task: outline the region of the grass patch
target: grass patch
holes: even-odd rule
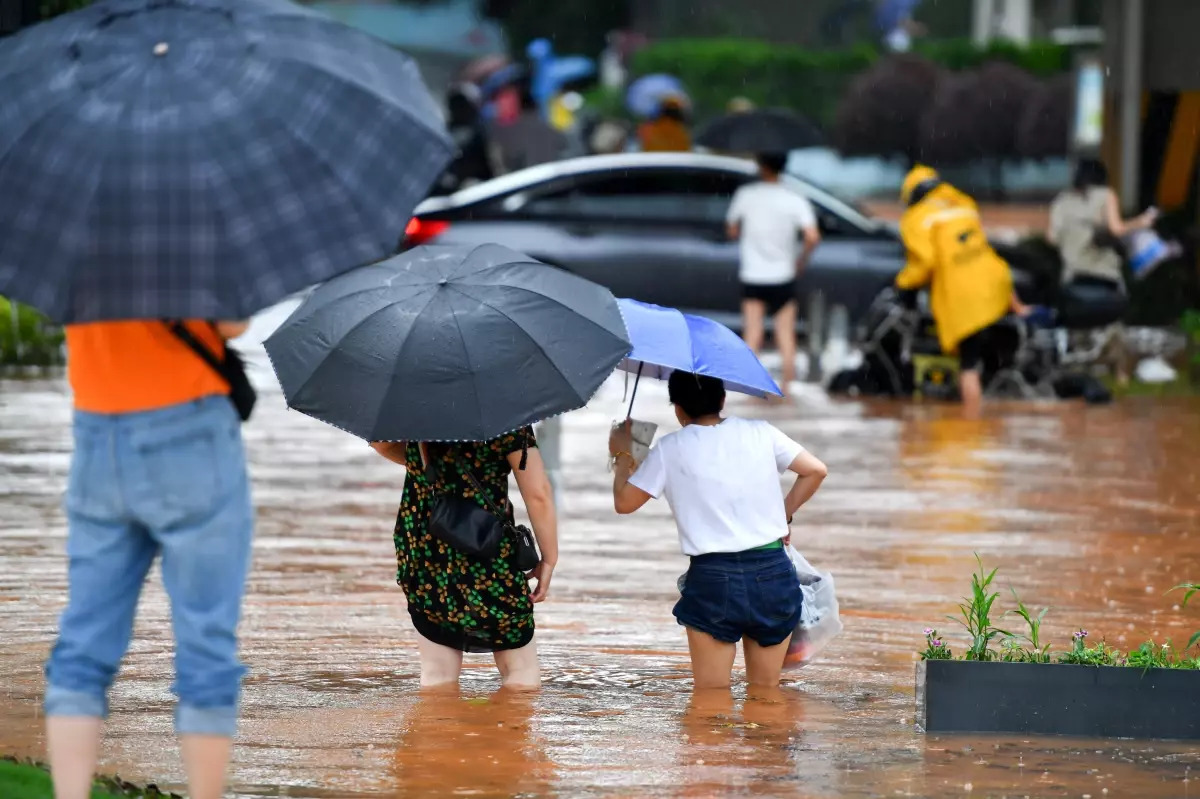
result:
[[[1200,396],[1200,386],[1182,378],[1168,383],[1150,384],[1134,381],[1125,386],[1120,386],[1111,380],[1104,380],[1105,384],[1115,397],[1149,397],[1156,398],[1195,397]]]
[[[10,757],[2,757],[0,761],[0,796],[4,799],[53,799],[53,788],[49,773],[43,765],[30,761],[20,761]],[[152,785],[144,788],[127,783],[118,778],[102,777],[97,782],[92,792],[92,799],[178,799],[177,795],[162,792]]]

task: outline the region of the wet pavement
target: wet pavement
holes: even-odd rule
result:
[[[1126,649],[1151,636],[1183,642],[1200,624],[1200,608],[1180,610],[1168,587],[1200,577],[1200,404],[1146,401],[1109,407],[1009,405],[980,422],[964,422],[942,407],[831,402],[816,394],[776,407],[735,399],[729,411],[770,419],[830,464],[831,477],[798,520],[794,539],[811,561],[835,574],[846,630],[817,663],[793,675],[779,692],[692,695],[683,633],[671,616],[676,577],[685,567],[665,504],[618,521],[610,512],[605,453],[606,428],[620,412],[623,386],[615,379],[586,410],[566,417],[563,428],[562,555],[550,600],[539,609],[538,627],[547,685],[537,696],[504,695],[486,658],[471,656],[461,695],[420,695],[414,641],[394,575],[391,529],[403,473],[351,437],[286,410],[260,351],[250,358],[263,397],[247,432],[258,511],[256,556],[241,633],[249,671],[232,789],[237,796],[553,797],[882,796],[1200,797],[1200,743],[926,736],[913,728],[913,665],[926,625],[947,630],[956,649],[963,645],[944,618],[967,590],[976,552],[999,571],[1003,607],[1012,607],[1010,584],[1028,605],[1052,607],[1045,624],[1058,649],[1079,626]],[[69,456],[69,401],[63,379],[0,380],[0,754],[42,755],[41,669],[65,595],[61,498]],[[103,766],[129,779],[179,785],[183,772],[171,738],[171,641],[164,595],[156,577],[143,596],[135,641],[116,686]],[[673,427],[661,385],[639,390],[637,415]]]

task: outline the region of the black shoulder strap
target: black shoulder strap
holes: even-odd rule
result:
[[[481,497],[491,513],[496,516],[502,521],[508,523],[508,513],[495,503],[485,488],[475,476],[472,471],[462,460],[457,452],[451,450],[451,454],[455,463],[471,485],[476,494]],[[430,452],[426,446],[427,459],[424,464],[428,475],[435,488],[440,490],[444,493],[446,489],[441,468],[437,463],[441,455]]]
[[[500,508],[492,499],[490,495],[482,484],[477,479],[469,467],[462,462],[457,453],[454,453],[454,459],[456,463],[460,468],[463,474],[471,484],[477,495],[481,497],[491,512],[503,521],[507,521],[508,516],[506,511]]]
[[[171,320],[166,323],[170,331],[221,377],[225,378],[225,366],[222,360],[218,359],[215,354],[196,338],[188,328],[180,320]]]

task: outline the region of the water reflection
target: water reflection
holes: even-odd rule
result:
[[[686,773],[686,783],[676,795],[680,797],[708,797],[725,793],[733,788],[747,795],[773,796],[794,791],[800,776],[794,754],[802,733],[804,717],[803,702],[795,691],[749,687],[743,700],[736,700],[729,690],[701,690],[693,693],[681,722],[684,744],[680,749],[680,761]],[[745,774],[747,763],[754,763],[753,773]]]
[[[397,741],[392,762],[397,797],[430,797],[453,796],[501,797],[548,795],[555,778],[555,765],[549,759],[534,729],[534,715],[538,700],[536,693],[502,690],[486,695],[464,695],[456,689],[424,691],[409,712],[405,728]]]

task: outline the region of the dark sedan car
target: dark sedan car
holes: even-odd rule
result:
[[[406,246],[432,242],[461,245],[499,243],[602,284],[618,295],[709,316],[737,329],[739,324],[738,244],[726,238],[725,215],[735,189],[756,179],[756,164],[746,159],[695,153],[632,153],[578,158],[530,168],[442,197],[430,199],[419,206],[407,232]],[[797,288],[803,309],[810,292],[820,289],[829,305],[845,305],[852,320],[859,320],[877,294],[890,283],[903,264],[903,249],[893,228],[798,177],[787,175],[784,183],[811,201],[818,216],[822,242]]]

